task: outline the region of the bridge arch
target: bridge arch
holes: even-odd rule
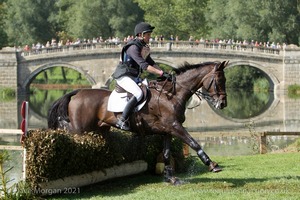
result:
[[[280,84],[280,82],[276,76],[277,75],[274,75],[273,71],[269,70],[269,68],[258,63],[253,61],[248,60],[250,61],[240,60],[242,61],[237,61],[229,62],[228,67],[229,68],[235,66],[239,66],[244,65],[253,67],[259,70],[264,74],[270,85],[271,90],[273,91],[276,88],[274,87]]]
[[[96,83],[95,79],[84,70],[81,68],[71,64],[62,62],[53,62],[41,66],[36,69],[27,77],[22,85],[22,87],[28,89],[30,84],[35,77],[43,71],[47,69],[49,69],[55,67],[64,67],[73,69],[86,77],[88,81],[91,85],[95,85]]]

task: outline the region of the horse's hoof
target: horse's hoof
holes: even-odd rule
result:
[[[176,186],[177,185],[181,185],[182,183],[182,182],[179,178],[175,177],[172,177],[170,182],[171,184]]]
[[[222,171],[222,170],[216,162],[211,162],[209,166],[209,171],[216,173]]]
[[[181,185],[183,183],[179,178],[175,177],[171,177],[167,179],[166,182],[170,182],[169,183],[176,186],[177,185]]]

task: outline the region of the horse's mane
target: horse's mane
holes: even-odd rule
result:
[[[177,68],[174,68],[173,70],[177,75],[185,72],[191,69],[193,69],[201,67],[208,65],[214,64],[217,62],[207,62],[196,64],[189,64],[188,62],[184,62],[182,65]]]

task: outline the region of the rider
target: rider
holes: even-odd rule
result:
[[[150,56],[150,52],[149,41],[151,37],[152,32],[155,27],[151,26],[149,23],[141,22],[136,25],[134,31],[136,37],[125,45],[122,50],[120,62],[112,76],[116,79],[117,84],[125,90],[133,95],[129,100],[123,112],[121,117],[119,117],[116,126],[124,130],[131,130],[127,122],[129,117],[137,103],[142,99],[143,94],[141,89],[138,85],[141,79],[140,78],[141,73],[145,70],[151,73],[170,79],[170,74],[163,72]]]

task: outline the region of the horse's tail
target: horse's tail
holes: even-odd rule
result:
[[[60,127],[60,125],[59,127],[61,121],[69,121],[68,112],[68,105],[72,96],[76,95],[79,91],[80,90],[75,90],[69,93],[68,93],[60,98],[54,102],[48,111],[48,128],[52,129],[56,129]]]

